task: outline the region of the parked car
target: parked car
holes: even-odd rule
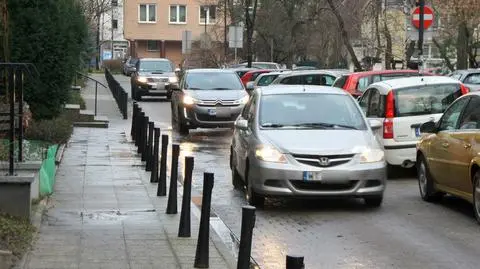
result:
[[[172,123],[175,130],[184,135],[189,133],[189,129],[200,128],[233,127],[234,122],[240,113],[243,107],[250,97],[245,90],[239,78],[234,71],[226,69],[192,69],[186,71],[180,83],[179,87],[174,87],[171,104],[172,116]]]
[[[245,73],[241,78],[241,80],[245,87],[246,87],[247,83],[255,80],[258,76],[262,74],[267,73],[274,71],[275,70],[267,69],[255,69],[257,70],[252,70]]]
[[[255,90],[236,122],[230,152],[230,165],[232,173],[232,180],[235,187],[246,185],[247,200],[251,205],[262,206],[267,196],[312,197],[356,197],[363,198],[368,206],[381,206],[385,187],[386,173],[383,149],[375,138],[372,128],[381,128],[381,122],[375,120],[367,121],[354,98],[340,89],[331,87],[292,85],[272,85]]]
[[[472,91],[479,91],[480,89],[480,69],[469,69],[465,70],[457,70],[451,73],[449,76],[460,81],[467,87]]]
[[[422,199],[430,202],[439,200],[447,193],[461,198],[473,204],[474,214],[480,224],[480,158],[480,144],[477,140],[480,136],[480,92],[473,92],[459,98],[449,106],[439,121],[426,121],[419,129],[424,133],[416,148],[419,188]]]
[[[136,58],[128,57],[124,63],[123,68],[123,74],[127,76],[130,76],[133,71],[134,73],[135,66],[138,59]]]
[[[176,73],[180,71],[180,69],[175,69],[174,65],[170,60],[163,58],[140,58],[137,62],[131,77],[131,95],[133,100],[141,100],[142,96],[166,96],[167,100],[171,98],[172,91],[171,86],[178,83],[178,77]]]
[[[282,69],[282,67],[280,64],[272,62],[252,62],[252,68],[263,69]],[[245,62],[244,63],[236,64],[229,67],[232,68],[238,68],[247,67],[249,63]]]
[[[415,77],[396,79],[371,84],[359,100],[360,106],[369,119],[380,120],[383,124],[383,129],[379,129],[376,135],[383,145],[385,150],[386,161],[389,165],[400,166],[407,168],[414,167],[416,160],[416,144],[421,136],[420,125],[427,121],[436,121],[441,117],[445,110],[454,100],[468,92],[467,88],[457,80],[442,76],[427,76],[423,77]]]
[[[292,71],[288,70],[284,70],[286,71],[274,72],[270,72],[261,74],[253,81],[248,82],[246,86],[246,89],[249,93],[256,89],[257,87],[261,87],[270,85],[277,77],[283,74],[286,74]]]
[[[341,88],[353,95],[355,97],[360,97],[370,84],[377,82],[396,78],[400,78],[416,76],[423,76],[418,70],[383,70],[381,71],[375,71],[357,72],[343,75],[336,80],[333,85],[335,87]]]
[[[299,85],[311,85],[332,86],[335,80],[339,77],[343,75],[348,74],[348,71],[338,70],[308,70],[306,71],[294,71],[281,75],[270,84],[272,85],[276,84]]]
[[[259,69],[257,68],[249,68],[242,67],[238,68],[232,68],[229,70],[234,70],[240,78],[244,76],[243,75],[250,71]]]

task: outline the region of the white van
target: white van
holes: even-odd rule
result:
[[[407,168],[414,167],[416,160],[416,144],[421,135],[420,130],[420,125],[428,121],[438,121],[445,110],[453,101],[464,94],[468,93],[468,89],[459,81],[448,77],[438,76],[423,76],[419,77],[412,77],[389,80],[371,84],[359,99],[359,103],[367,118],[381,120],[384,126],[377,131],[377,137],[384,147],[386,160],[389,165],[400,166]]]

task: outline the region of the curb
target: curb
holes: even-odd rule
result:
[[[61,144],[57,149],[56,155],[55,158],[55,164],[58,165],[60,164],[63,158],[64,153],[66,146],[66,144]]]

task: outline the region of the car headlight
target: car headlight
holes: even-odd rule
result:
[[[247,95],[245,96],[239,100],[239,103],[242,104],[246,104],[249,100],[249,95]]]
[[[384,161],[384,151],[379,149],[370,149],[363,151],[360,155],[360,162],[363,163],[368,163],[379,162]]]
[[[137,76],[137,81],[143,83],[147,83],[147,81],[148,81],[146,77],[143,77],[139,76],[138,78]]]
[[[178,78],[176,76],[174,77],[169,77],[169,82],[172,83],[177,83],[178,82]]]
[[[196,103],[198,101],[190,96],[186,95],[184,95],[183,98],[183,104],[188,105],[192,105]]]
[[[256,158],[263,161],[267,162],[286,163],[287,161],[284,154],[283,154],[279,151],[273,147],[268,145],[258,145],[256,149],[255,154]]]

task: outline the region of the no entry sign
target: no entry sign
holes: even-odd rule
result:
[[[434,16],[432,8],[425,6],[424,9],[424,30],[426,30],[432,26],[433,22]],[[412,18],[412,23],[418,30],[420,27],[420,7],[416,7],[413,13]]]

